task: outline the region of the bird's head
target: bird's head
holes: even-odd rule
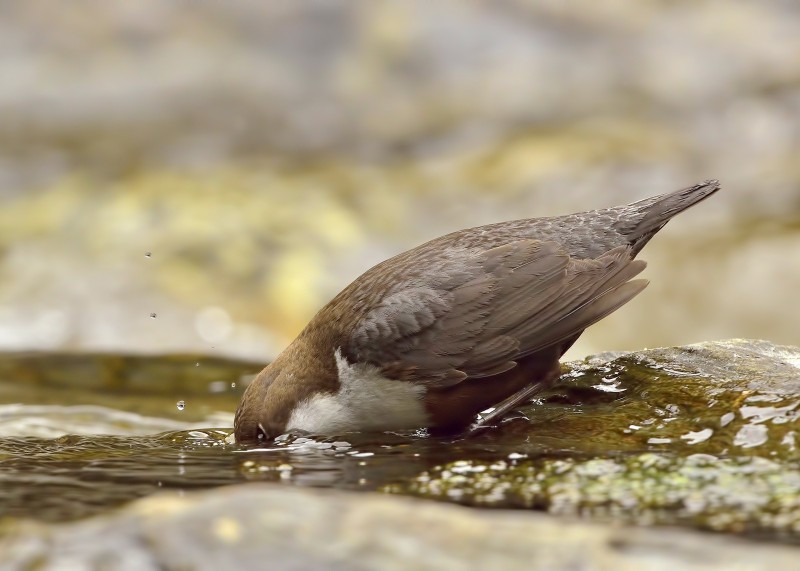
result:
[[[327,360],[308,357],[316,353],[309,351],[299,343],[295,342],[259,373],[246,389],[235,415],[234,430],[236,441],[242,443],[255,443],[269,441],[286,432],[290,427],[293,413],[315,395],[333,392],[338,388],[335,362],[332,356]]]
[[[236,441],[242,443],[254,443],[267,441],[273,439],[286,431],[286,427],[290,414],[296,403],[291,396],[290,385],[277,362],[266,366],[247,387],[235,415],[234,424],[234,430]]]

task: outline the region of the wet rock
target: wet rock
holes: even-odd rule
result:
[[[484,511],[402,498],[256,485],[244,485],[178,497],[162,496],[141,500],[118,512],[67,526],[30,523],[8,523],[0,528],[0,565],[4,570],[109,569],[146,571],[150,569],[214,570],[271,568],[285,570],[375,570],[428,569],[442,571],[466,569],[561,570],[721,570],[791,569],[797,561],[797,551],[789,547],[734,540],[721,536],[698,535],[674,530],[635,529],[561,520],[535,514],[503,511]]]
[[[495,461],[459,460],[433,468],[404,483],[386,487],[387,491],[439,498],[469,505],[536,508],[554,513],[647,524],[680,523],[712,530],[800,539],[800,473],[796,440],[800,422],[800,350],[760,341],[736,340],[638,352],[620,356],[594,357],[575,363],[556,389],[525,410],[530,420],[509,421],[502,440],[516,451],[506,459]]]

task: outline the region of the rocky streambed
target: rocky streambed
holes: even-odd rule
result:
[[[509,569],[661,569],[756,569],[789,565],[800,556],[800,455],[797,450],[800,409],[800,349],[756,341],[734,340],[623,354],[604,354],[568,364],[559,384],[498,426],[465,440],[437,439],[423,433],[347,434],[326,438],[290,435],[261,448],[243,448],[230,442],[232,411],[247,380],[260,364],[183,356],[145,357],[106,355],[6,354],[0,358],[0,403],[0,445],[0,569],[105,569],[208,569],[252,567],[268,559],[281,569],[467,568],[487,565]]]

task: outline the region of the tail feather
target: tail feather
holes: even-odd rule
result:
[[[638,252],[656,232],[662,228],[672,217],[709,197],[721,188],[718,180],[707,180],[702,183],[670,193],[646,199],[623,207],[630,213],[623,217],[615,224],[615,228],[629,239],[634,248],[634,252]]]

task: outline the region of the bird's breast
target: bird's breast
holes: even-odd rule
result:
[[[336,392],[318,392],[297,404],[291,414],[286,429],[295,429],[317,434],[336,434],[352,431],[404,430],[430,426],[430,419],[425,406],[426,389],[423,385],[388,378],[382,375],[380,369],[368,363],[350,363],[342,354],[339,348],[334,353],[337,369],[339,387]]]

